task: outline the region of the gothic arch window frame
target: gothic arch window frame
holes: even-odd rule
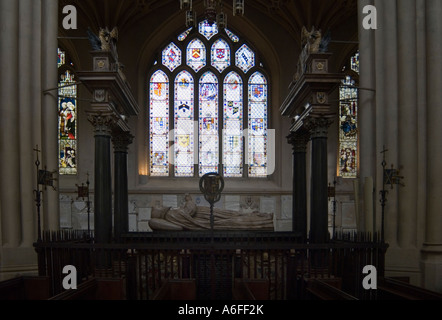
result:
[[[338,126],[338,145],[337,156],[338,160],[337,171],[337,176],[344,178],[358,178],[359,174],[359,125],[358,127],[359,119],[359,50],[357,47],[347,58],[342,68],[343,73],[346,77],[342,82],[339,88],[339,103]],[[355,58],[357,59],[357,71],[353,68],[352,63]],[[346,164],[351,160],[351,165]]]
[[[192,30],[184,29],[179,34],[167,39],[160,47],[155,56],[155,60],[148,72],[146,77],[147,99],[147,114],[148,172],[151,177],[170,178],[179,178],[171,161],[169,161],[168,173],[163,175],[152,175],[152,164],[151,119],[151,85],[150,81],[155,72],[161,70],[168,76],[169,84],[168,100],[169,106],[169,131],[175,129],[174,109],[175,101],[175,79],[181,72],[186,71],[192,75],[194,88],[193,121],[197,127],[200,120],[199,116],[200,98],[200,79],[207,71],[215,75],[218,85],[218,138],[218,171],[225,177],[223,156],[224,148],[223,130],[224,126],[224,79],[233,71],[242,79],[242,106],[243,110],[242,125],[242,171],[240,175],[231,176],[227,174],[228,179],[258,179],[269,178],[272,174],[265,174],[254,177],[250,173],[249,156],[246,152],[246,145],[249,141],[249,81],[254,74],[259,72],[265,80],[266,95],[265,108],[265,148],[267,160],[265,170],[268,165],[268,132],[271,122],[271,86],[269,73],[265,69],[259,53],[244,37],[238,36],[236,32],[229,29],[230,35],[226,32],[220,31],[208,39],[198,31],[198,27],[194,27]],[[196,39],[200,40],[205,46],[206,64],[196,72],[186,61],[188,44]],[[212,64],[211,53],[212,47],[220,38],[227,43],[230,49],[230,64],[221,72]],[[172,42],[181,52],[181,64],[176,67],[172,71],[162,63],[163,52]],[[246,72],[236,65],[235,54],[245,44],[254,54],[254,65]],[[194,128],[193,144],[194,160],[193,174],[186,178],[196,178],[204,174],[199,169],[199,141],[200,133],[195,134],[198,128]],[[177,143],[174,137],[169,137],[169,147]],[[169,148],[169,159],[173,157],[171,148]],[[238,41],[232,41],[232,35],[237,37]]]
[[[59,57],[58,66],[58,88],[57,92],[58,118],[58,154],[59,168],[58,170],[60,175],[78,175],[78,165],[77,161],[78,155],[78,123],[78,85],[74,84],[76,73],[73,63],[67,50],[64,49],[63,46],[58,46],[58,53]],[[68,75],[73,76],[71,81],[65,80]],[[64,55],[64,61],[60,61],[60,54]]]

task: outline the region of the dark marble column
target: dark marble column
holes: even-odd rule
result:
[[[106,114],[96,113],[90,113],[88,119],[94,127],[95,147],[95,155],[94,194],[94,218],[95,242],[100,243],[110,243],[112,238],[112,198],[111,175],[111,158],[110,154],[111,136],[111,129],[115,119],[111,116]]]
[[[121,242],[121,235],[128,232],[128,186],[127,163],[128,146],[132,143],[134,136],[129,133],[131,132],[120,132],[113,133],[112,139],[114,150],[114,237],[117,242]]]
[[[302,131],[303,132],[293,132],[287,137],[288,143],[292,145],[293,149],[293,192],[292,221],[292,231],[301,236],[303,240],[307,240],[307,201],[306,178],[306,151],[308,140],[308,136],[306,132]]]
[[[325,243],[329,240],[328,227],[328,196],[327,153],[327,140],[328,128],[332,122],[329,118],[320,117],[318,118],[312,118],[307,121],[306,126],[309,130],[311,135],[312,148],[311,153],[311,192],[310,196],[311,202],[311,208],[310,212],[311,216],[310,223],[310,233],[309,237],[310,243]]]

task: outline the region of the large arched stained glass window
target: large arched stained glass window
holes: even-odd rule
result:
[[[77,164],[76,160],[77,148],[77,87],[73,71],[70,66],[66,65],[66,53],[60,49],[58,49],[58,67],[60,71],[60,75],[58,87],[58,106],[59,116],[58,120],[59,142],[59,174],[64,175],[72,175],[77,174]]]
[[[242,177],[259,178],[267,175],[268,81],[261,61],[253,48],[228,29],[218,30],[216,24],[209,25],[207,21],[201,21],[196,28],[186,29],[167,45],[159,50],[161,54],[150,73],[150,92],[149,97],[150,133],[150,175],[164,177],[198,177],[210,172],[219,172],[225,177]]]

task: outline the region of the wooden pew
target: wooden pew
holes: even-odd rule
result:
[[[377,285],[377,299],[380,300],[442,300],[442,294],[409,284],[405,282],[390,278],[386,277],[382,278],[379,278]]]
[[[270,291],[269,285],[269,281],[264,279],[246,279],[236,278],[234,281],[234,285],[232,291],[232,296],[233,300],[269,300],[270,296],[269,289]]]
[[[0,300],[47,300],[50,296],[50,284],[49,277],[35,276],[22,276],[0,282]]]
[[[307,298],[313,300],[358,300],[357,298],[341,290],[340,289],[339,282],[335,281],[331,281],[331,283],[326,282],[328,280],[312,278],[314,279],[308,279],[306,288],[307,294]]]
[[[49,300],[126,300],[125,287],[125,282],[123,278],[92,278],[85,281],[78,285],[76,289],[70,289],[63,292],[48,299]]]
[[[196,300],[196,283],[195,279],[167,279],[158,290],[155,291],[151,299],[152,300]]]

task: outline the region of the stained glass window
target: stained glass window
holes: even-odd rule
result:
[[[215,24],[214,22],[211,26],[207,20],[206,20],[199,22],[199,33],[204,36],[207,40],[210,40],[214,35],[218,34],[218,30],[216,22]]]
[[[358,142],[358,90],[355,86],[355,80],[350,76],[346,76],[340,87],[339,123],[339,150],[338,154],[339,172],[339,176],[346,178],[357,178]],[[359,72],[359,53],[356,53],[351,59],[350,63],[352,71]]]
[[[59,68],[63,65],[65,64],[65,52],[61,50],[60,49],[59,47],[58,50],[58,68]]]
[[[226,27],[225,30],[226,33],[233,42],[239,42],[239,37],[237,36],[229,30]]]
[[[248,90],[249,89],[248,142],[248,152],[249,174],[250,177],[263,177],[267,176],[267,82],[264,76],[261,73],[257,72],[250,77]]]
[[[199,89],[199,172],[200,176],[210,172],[218,172],[219,158],[219,142],[218,119],[218,81],[216,76],[212,72],[207,72],[200,78]]]
[[[76,161],[77,147],[77,87],[75,84],[74,75],[70,70],[66,70],[61,76],[59,84],[58,93],[59,117],[59,123],[58,127],[59,133],[59,173],[63,175],[77,174],[77,165]]]
[[[197,72],[206,65],[206,50],[204,45],[201,40],[197,39],[193,39],[189,44],[187,48],[187,64],[196,72]]]
[[[167,76],[163,71],[159,70],[153,74],[150,80],[150,171],[152,176],[169,176],[169,81]]]
[[[162,58],[162,62],[164,66],[165,66],[172,72],[179,66],[181,65],[181,51],[174,43],[170,43],[163,51]]]
[[[212,66],[214,66],[218,71],[222,73],[229,65],[230,67],[230,48],[226,41],[222,39],[217,39],[212,46],[211,52],[211,56]]]
[[[186,71],[183,71],[177,75],[175,82],[175,127],[174,132],[175,138],[174,143],[175,153],[175,157],[174,161],[175,165],[175,176],[182,177],[192,177],[194,174],[194,96],[194,80],[190,73]]]
[[[253,52],[248,46],[244,44],[240,49],[236,52],[235,59],[236,66],[240,68],[244,73],[247,73],[250,69],[254,67],[255,63],[255,56]]]
[[[194,177],[203,175],[209,172],[219,172],[227,178],[244,177],[258,178],[267,176],[267,136],[268,82],[262,71],[263,66],[253,51],[246,43],[240,43],[240,38],[227,29],[226,34],[220,35],[216,24],[209,25],[207,21],[202,21],[198,27],[198,35],[193,35],[190,27],[178,36],[179,46],[172,42],[163,49],[160,57],[162,62],[153,66],[149,95],[150,117],[149,147],[150,157],[150,176]],[[247,75],[253,68],[255,72],[251,77]],[[181,53],[185,52],[184,63]]]
[[[178,40],[180,41],[184,41],[187,37],[193,28],[192,26],[191,28],[190,28],[186,30],[178,36]]]
[[[243,174],[243,86],[241,77],[235,72],[231,72],[225,77],[224,84],[224,115],[223,138],[224,142],[223,149],[223,157],[224,177],[241,177]]]

